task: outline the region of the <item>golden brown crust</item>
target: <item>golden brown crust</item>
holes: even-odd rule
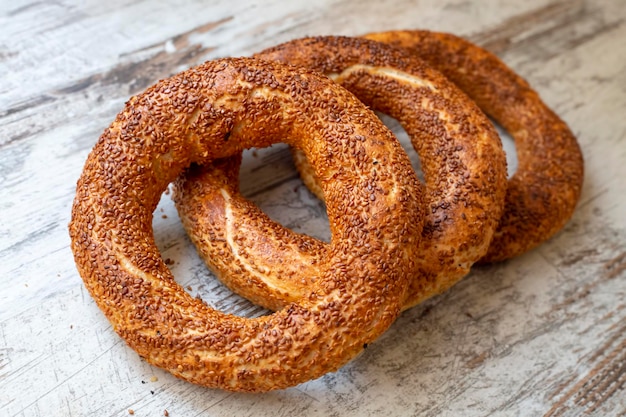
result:
[[[327,244],[311,237],[295,233],[275,223],[253,203],[240,195],[238,178],[241,156],[215,160],[212,164],[192,167],[174,183],[172,196],[177,205],[182,223],[206,264],[224,284],[237,293],[255,303],[275,311],[304,297],[320,272],[328,249]]]
[[[506,163],[499,139],[492,125],[476,105],[440,74],[404,52],[380,43],[362,39],[341,37],[320,37],[295,40],[261,52],[256,57],[299,65],[328,74],[367,105],[397,118],[408,133],[420,157],[426,182],[426,216],[419,256],[415,259],[419,272],[413,277],[404,307],[408,308],[448,288],[468,273],[471,266],[485,254],[502,211],[506,181]],[[313,276],[325,246],[311,238],[293,233],[268,218],[254,205],[238,194],[236,187],[238,179],[236,168],[229,173],[222,167],[208,167],[177,183],[175,199],[183,224],[202,257],[219,278],[235,291],[264,306],[275,309],[296,298],[311,284],[302,277]],[[302,157],[298,163],[303,173],[308,168]],[[305,182],[311,186],[316,182],[304,174]],[[333,179],[321,177],[321,185]]]
[[[193,383],[232,390],[261,391],[287,387],[319,376],[343,365],[385,330],[397,316],[408,285],[407,276],[413,274],[421,221],[419,184],[399,144],[377,118],[351,95],[316,73],[280,64],[242,58],[212,61],[162,81],[130,100],[111,126],[105,130],[89,156],[78,183],[69,228],[76,264],[86,286],[121,338],[149,362]],[[174,279],[155,246],[151,224],[152,214],[166,186],[192,163],[206,164],[218,158],[235,155],[248,146],[265,146],[280,139],[304,150],[320,177],[334,179],[323,184],[332,236],[325,263],[306,296],[271,315],[250,320],[217,312],[184,291]],[[369,183],[375,187],[369,194],[361,193]]]
[[[583,160],[581,151],[575,137],[565,123],[543,103],[538,94],[520,77],[493,54],[461,38],[450,34],[416,30],[412,31],[395,31],[368,34],[364,37],[403,48],[427,62],[441,72],[477,103],[480,108],[504,127],[514,137],[518,159],[518,169],[509,181],[504,213],[489,250],[481,262],[500,261],[526,252],[552,236],[563,227],[572,215],[580,195],[583,179]]]

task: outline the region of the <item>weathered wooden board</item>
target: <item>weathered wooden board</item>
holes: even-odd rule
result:
[[[0,416],[99,416],[118,415],[159,416],[167,410],[170,416],[290,415],[416,415],[483,416],[487,415],[626,416],[626,116],[626,4],[621,0],[528,0],[523,2],[466,0],[361,2],[350,0],[298,1],[85,1],[61,0],[53,2],[4,1],[0,5],[0,390]],[[389,331],[367,351],[338,372],[288,390],[260,395],[235,394],[193,386],[145,363],[117,337],[84,288],[74,266],[67,229],[75,185],[88,151],[128,98],[163,77],[214,57],[248,55],[267,46],[300,36],[322,34],[358,35],[369,31],[424,27],[461,34],[493,51],[530,81],[579,137],[587,163],[583,196],[574,218],[560,234],[531,253],[501,264],[478,268],[448,292],[404,313]],[[284,145],[247,153],[241,175],[243,191],[276,219],[297,230],[325,239],[329,233],[323,205],[301,185]],[[183,231],[167,194],[153,217],[156,240],[182,286],[221,310],[250,317],[265,312],[228,291],[203,267]],[[404,139],[394,122],[387,120]],[[407,148],[417,165],[416,154]]]

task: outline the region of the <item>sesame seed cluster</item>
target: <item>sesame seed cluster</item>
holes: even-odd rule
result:
[[[299,40],[264,51],[252,58],[226,58],[210,61],[165,79],[130,99],[93,147],[78,181],[69,229],[76,266],[88,290],[115,330],[143,359],[189,382],[234,391],[260,392],[290,387],[338,369],[379,337],[395,320],[401,311],[450,286],[467,273],[474,262],[501,260],[530,249],[557,231],[568,219],[581,191],[582,159],[576,141],[566,125],[544,105],[526,83],[491,54],[451,35],[422,32],[391,32],[366,36],[375,40],[332,37]],[[273,222],[238,192],[237,174],[244,148],[268,146],[279,141],[288,143],[299,155],[301,169],[313,174],[304,182],[318,189],[326,204],[331,233],[329,244],[296,234]],[[236,291],[276,312],[252,319],[220,313],[186,292],[175,280],[155,245],[151,218],[162,194],[173,181],[180,217],[196,246],[216,275]],[[390,114],[403,124],[421,158],[426,182],[421,184],[399,142],[369,108]],[[520,167],[512,179],[506,180],[506,163],[499,138],[485,113],[493,117],[515,136]]]

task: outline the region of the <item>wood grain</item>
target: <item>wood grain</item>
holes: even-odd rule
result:
[[[238,2],[220,0],[159,2],[116,0],[106,2],[63,0],[54,2],[24,1],[3,2],[0,8],[0,204],[0,416],[128,416],[131,408],[136,416],[172,416],[289,415],[558,416],[626,416],[626,163],[626,23],[626,8],[621,0],[530,0],[523,2],[469,0],[360,2],[350,0]],[[244,55],[299,36],[321,34],[356,35],[367,32],[408,28],[428,28],[461,34],[495,52],[525,77],[578,135],[585,156],[586,174],[582,199],[572,221],[556,237],[530,253],[502,264],[477,268],[450,291],[403,314],[393,327],[364,353],[338,372],[288,390],[262,395],[234,394],[192,386],[142,362],[116,335],[88,295],[74,267],[66,227],[76,182],[86,157],[97,138],[129,97],[162,78],[213,57]],[[328,240],[329,233],[323,205],[303,187],[295,172],[287,148],[281,145],[247,152],[241,174],[242,190],[278,221],[298,231]],[[183,232],[169,196],[164,196],[153,220],[156,240],[178,281],[191,293],[226,312],[252,317],[266,312],[226,290],[203,266]],[[419,162],[396,122],[385,119],[400,137],[417,167]]]

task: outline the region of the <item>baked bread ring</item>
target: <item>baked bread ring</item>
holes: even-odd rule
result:
[[[422,221],[420,185],[407,157],[391,133],[372,112],[341,87],[311,71],[279,63],[241,58],[208,62],[164,80],[129,100],[110,127],[106,129],[89,155],[78,183],[69,228],[76,264],[88,290],[120,336],[147,361],[189,381],[211,387],[243,391],[265,391],[295,385],[339,368],[380,335],[397,317],[415,266]],[[268,145],[280,139],[304,151],[320,178],[332,179],[323,182],[332,238],[318,276],[304,297],[271,315],[250,319],[217,312],[183,290],[164,263],[155,244],[152,228],[152,214],[165,188],[188,166],[234,155],[247,147]]]
[[[407,132],[420,157],[425,178],[427,211],[417,263],[419,272],[412,278],[404,309],[448,288],[469,272],[471,266],[485,254],[502,212],[506,182],[506,162],[499,138],[493,126],[476,105],[440,74],[399,49],[364,39],[340,37],[319,37],[295,40],[256,54],[257,58],[276,60],[299,65],[328,74],[367,105],[398,119]],[[324,244],[306,236],[296,234],[265,216],[257,206],[244,199],[238,192],[238,164],[234,161],[224,161],[218,165],[196,170],[176,183],[174,198],[185,229],[211,270],[231,289],[254,302],[271,309],[277,309],[299,297],[306,289],[324,251]],[[333,180],[327,177],[320,184]]]
[[[517,153],[518,167],[513,176],[509,179],[504,212],[488,252],[480,262],[492,262],[504,260],[523,253],[537,246],[560,230],[571,217],[579,199],[583,180],[583,162],[582,153],[575,137],[567,126],[551,109],[546,106],[535,91],[519,76],[493,54],[463,39],[451,34],[417,30],[413,31],[395,31],[367,34],[366,38],[383,42],[402,48],[422,59],[441,72],[477,103],[479,107],[507,130],[514,139]]]

